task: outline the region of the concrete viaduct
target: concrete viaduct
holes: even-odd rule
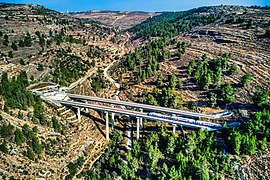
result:
[[[105,112],[106,116],[106,139],[109,140],[109,113],[111,113],[112,125],[112,130],[114,127],[114,114],[122,114],[127,116],[129,121],[131,116],[137,118],[137,129],[136,138],[139,139],[139,131],[142,124],[142,119],[144,118],[148,120],[156,121],[161,122],[165,122],[173,125],[173,131],[175,134],[176,127],[177,125],[182,126],[193,128],[200,128],[212,131],[220,130],[222,128],[215,128],[196,124],[192,124],[181,121],[182,120],[193,120],[194,122],[194,118],[220,119],[219,118],[231,116],[232,114],[231,112],[227,112],[213,115],[209,114],[205,114],[186,111],[176,109],[161,107],[150,105],[138,103],[131,102],[121,101],[96,97],[71,94],[63,92],[58,92],[46,93],[34,92],[40,95],[43,99],[48,100],[52,102],[66,106],[71,106],[77,108],[77,115],[79,122],[81,118],[80,112],[81,108],[97,110]],[[153,116],[149,116],[147,112],[159,112],[175,116],[177,115],[180,119],[180,121],[177,121]],[[133,110],[129,110],[115,107],[116,105],[135,108],[139,110],[137,111]],[[97,102],[109,104],[109,106],[105,105],[100,105],[88,103],[89,102]],[[82,102],[76,102],[78,101],[84,101]]]

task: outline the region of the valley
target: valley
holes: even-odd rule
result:
[[[60,13],[38,5],[21,5],[0,3],[0,145],[0,176],[4,179],[158,179],[266,179],[270,177],[268,170],[270,164],[269,144],[270,140],[269,117],[270,57],[269,40],[270,10],[266,7],[218,6],[197,8],[188,11],[155,13],[124,11],[101,11],[97,10],[75,13]],[[225,128],[216,132],[211,132],[178,126],[174,135],[171,124],[143,120],[139,141],[136,139],[137,120],[132,118],[129,123],[127,116],[115,114],[115,130],[110,129],[110,141],[105,138],[105,111],[81,110],[81,121],[78,120],[76,107],[56,107],[41,100],[39,96],[34,95],[34,91],[50,92],[54,88],[59,88],[70,93],[141,103],[207,114],[215,114],[226,111],[233,112],[233,116],[227,118],[204,120],[225,125],[232,122],[240,122],[242,126],[229,129]]]

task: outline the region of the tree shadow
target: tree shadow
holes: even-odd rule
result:
[[[102,129],[100,125],[102,124],[102,125],[106,126],[106,121],[103,119],[98,118],[88,113],[81,111],[81,115],[86,117],[92,120],[97,128],[104,137],[106,137],[106,136]],[[118,126],[114,126],[114,129],[124,131],[125,129]],[[110,121],[109,126],[111,129],[112,124]],[[74,112],[78,111],[74,108],[72,108],[76,111]]]
[[[171,62],[175,61],[180,60],[178,56],[176,55],[172,57],[168,60]]]

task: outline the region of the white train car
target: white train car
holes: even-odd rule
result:
[[[166,119],[172,120],[186,122],[184,123],[194,124],[202,126],[206,126],[210,127],[221,128],[222,126],[222,125],[214,123],[202,121],[201,120],[197,120],[186,118],[174,116],[169,116],[158,113],[152,112],[148,113],[149,117],[150,116]]]

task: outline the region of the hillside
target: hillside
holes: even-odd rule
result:
[[[147,19],[156,15],[155,13],[137,12],[133,12],[125,11],[127,12],[113,11],[100,11],[96,10],[95,12],[94,10],[92,11],[77,13],[70,13],[72,17],[74,17],[84,19],[91,20],[104,24],[123,29],[127,29]]]
[[[232,131],[227,132],[215,133],[216,148],[222,146],[231,147],[223,149],[223,155],[224,159],[217,155],[215,157],[219,157],[217,161],[227,161],[224,154],[225,149],[229,164],[224,164],[215,169],[211,157],[204,154],[216,153],[207,149],[207,143],[200,142],[198,146],[203,148],[193,155],[185,154],[190,147],[184,145],[182,141],[168,138],[168,134],[163,134],[164,127],[156,125],[160,128],[159,133],[152,133],[148,123],[149,130],[144,136],[145,142],[139,141],[138,160],[143,153],[150,154],[155,152],[158,157],[157,164],[150,164],[156,162],[150,155],[144,159],[152,162],[146,166],[139,166],[134,176],[140,175],[142,167],[145,174],[140,177],[170,178],[172,173],[180,178],[196,178],[200,179],[209,175],[218,179],[233,179],[237,177],[247,177],[251,179],[258,179],[269,176],[264,167],[269,166],[269,151],[259,151],[259,146],[267,141],[269,147],[269,128],[267,128],[269,121],[269,59],[270,55],[269,46],[269,23],[270,13],[269,9],[250,8],[230,6],[200,8],[186,12],[172,13],[168,12],[154,17],[128,30],[134,33],[133,42],[142,44],[136,50],[130,53],[111,69],[114,78],[121,82],[122,90],[120,94],[121,99],[168,107],[177,108],[206,113],[220,112],[225,110],[234,111],[233,118],[219,120],[218,123],[240,121],[242,126]],[[183,169],[186,163],[195,163],[189,159],[202,160],[207,173],[198,174],[187,168]],[[201,133],[188,136],[183,142],[192,144],[194,136],[200,139]],[[252,152],[244,148],[251,147],[251,142],[247,145],[247,139],[253,139],[253,148]],[[185,161],[177,160],[179,154],[189,157]],[[128,165],[122,172],[133,167],[133,158]],[[176,156],[165,154],[170,150],[176,152]],[[147,168],[152,168],[149,176],[147,176]],[[192,167],[196,169],[197,165],[193,164]],[[214,170],[217,176],[212,175]],[[198,152],[205,155],[201,157]],[[211,134],[206,136],[211,139]],[[253,166],[250,162],[256,162]],[[204,157],[209,160],[203,161]],[[183,131],[188,132],[188,128]],[[220,171],[220,167],[225,168]],[[227,166],[229,171],[225,170]]]
[[[268,7],[255,7],[221,6],[196,8],[187,11],[155,13],[135,12],[93,11],[65,14],[54,11],[38,5],[21,5],[0,3],[0,178],[8,179],[115,179],[120,177],[126,179],[269,179],[270,155],[269,151],[270,133],[269,91],[270,83],[270,40],[269,36],[270,12]],[[228,111],[234,112],[232,117],[212,120],[202,119],[222,124],[224,128],[215,132],[211,132],[181,127],[176,127],[176,134],[173,134],[171,124],[152,122],[144,120],[139,141],[135,140],[136,118],[127,123],[127,116],[115,115],[115,130],[110,131],[110,141],[105,140],[105,112],[81,109],[81,121],[76,117],[77,109],[73,107],[56,107],[32,93],[36,90],[48,92],[57,87],[69,89],[71,93],[123,100],[210,114]],[[241,126],[231,129],[225,128],[227,123],[240,122]],[[129,133],[133,136],[132,151],[128,151],[127,147],[130,140]],[[120,94],[115,83],[120,83]]]
[[[1,77],[0,90],[0,130],[1,134],[0,141],[0,174],[1,178],[30,179],[37,178],[62,179],[70,173],[66,166],[85,154],[85,158],[90,163],[95,160],[95,156],[103,152],[107,143],[102,135],[105,125],[100,121],[96,121],[102,116],[96,112],[92,112],[90,117],[84,116],[79,124],[74,109],[65,107],[56,109],[32,94],[31,90],[42,89],[46,90],[46,86],[59,84],[67,87],[75,85],[74,92],[84,90],[80,85],[81,78],[86,76],[86,83],[91,83],[92,79],[88,78],[88,74],[94,74],[99,85],[103,74],[102,70],[117,57],[124,53],[125,49],[122,44],[126,42],[126,36],[116,36],[115,31],[110,27],[74,18],[38,5],[21,5],[0,3],[0,73]],[[108,87],[107,81],[103,81],[102,90],[87,87],[85,91],[94,95],[105,96],[114,92],[114,88]],[[93,69],[100,68],[98,72]]]
[[[167,31],[168,26],[164,27],[160,21],[166,23],[177,20],[182,21],[183,12],[175,13],[167,13],[148,20],[130,29],[131,32],[136,32],[136,28],[140,29],[133,38],[135,42],[141,41],[141,44],[146,44],[146,48],[140,48],[134,54],[130,53],[130,63],[125,60],[122,63],[128,63],[123,65],[126,72],[126,64],[128,68],[133,60],[136,67],[132,72],[134,78],[139,73],[142,80],[142,71],[148,72],[149,63],[155,64],[154,60],[159,62],[160,70],[150,69],[157,72],[148,79],[148,78],[139,85],[136,85],[136,77],[132,80],[125,78],[122,83],[125,84],[125,79],[129,80],[131,86],[135,84],[134,88],[131,88],[127,91],[134,91],[137,86],[143,89],[153,88],[157,84],[158,75],[162,74],[165,81],[169,75],[174,72],[179,80],[183,81],[183,87],[180,94],[186,97],[184,101],[206,101],[206,99],[202,98],[206,91],[198,91],[192,81],[192,79],[187,77],[186,73],[186,69],[191,60],[200,59],[204,54],[210,59],[215,59],[219,57],[224,53],[231,53],[230,58],[228,58],[228,64],[222,72],[222,83],[229,82],[236,85],[239,81],[240,77],[246,74],[250,74],[252,78],[250,83],[247,87],[238,89],[236,96],[236,102],[244,104],[252,101],[251,97],[258,88],[269,90],[269,60],[270,52],[268,47],[270,41],[268,36],[270,17],[269,10],[261,9],[243,8],[230,6],[196,9],[191,11],[195,11],[195,16],[201,18],[200,13],[203,17],[207,14],[220,14],[220,17],[214,22],[209,22],[205,25],[201,26],[197,21],[201,21],[200,19],[194,20],[193,24],[199,24],[189,29],[185,30],[175,35],[160,34],[156,33],[151,35],[147,35],[148,29],[154,28],[158,32]],[[145,34],[144,38],[156,39],[159,37],[165,38],[165,40],[157,41],[157,44],[161,43],[161,55],[163,59],[160,60],[158,56],[149,56],[152,61],[144,59],[145,53],[139,53],[141,49],[147,52],[149,46],[146,41],[142,41],[142,37],[138,38],[138,34]],[[120,75],[124,77],[130,76],[131,72],[127,73],[120,73],[124,71],[119,70],[116,77]],[[233,66],[236,72],[229,74],[228,70]],[[184,44],[184,52],[181,52],[181,45],[182,41]],[[168,17],[176,20],[167,20],[166,17]],[[186,20],[187,24],[192,23]],[[146,26],[148,28],[140,28]],[[160,22],[155,24],[155,21]],[[206,105],[202,103],[201,106]]]

